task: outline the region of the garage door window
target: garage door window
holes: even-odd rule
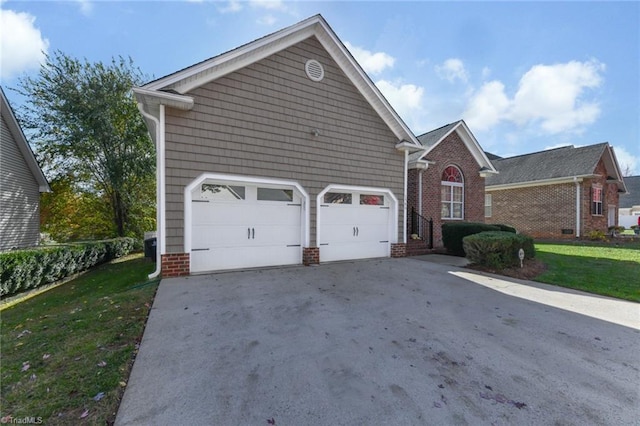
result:
[[[257,188],[257,200],[262,201],[274,201],[291,202],[293,199],[293,190],[287,189],[260,188],[259,188]]]
[[[329,192],[324,195],[324,203],[329,204],[352,204],[352,193],[345,193]]]
[[[222,185],[214,184],[201,184],[201,199],[217,201],[226,201],[245,200],[245,187],[243,186]]]
[[[370,205],[379,206],[384,205],[384,196],[382,195],[369,195],[361,194],[360,197],[360,205]]]

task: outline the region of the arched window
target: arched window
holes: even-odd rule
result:
[[[442,174],[441,181],[441,215],[442,219],[458,219],[460,220],[464,218],[464,181],[462,173],[456,166],[450,165],[445,168]]]

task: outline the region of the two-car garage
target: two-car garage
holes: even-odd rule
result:
[[[395,242],[397,222],[397,200],[391,191],[383,189],[337,185],[329,185],[317,195],[314,215],[310,210],[310,197],[304,188],[296,182],[251,177],[204,174],[192,182],[185,190],[185,252],[190,253],[190,272],[195,273],[242,268],[302,264],[303,248],[309,247],[311,232],[311,217],[315,216],[314,234],[320,253],[320,262],[390,256],[390,244]]]

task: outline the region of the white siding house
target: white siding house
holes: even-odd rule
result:
[[[40,227],[39,223],[40,217],[39,201],[41,192],[50,192],[50,187],[35,158],[19,125],[4,93],[0,87],[1,98],[0,103],[1,122],[0,135],[0,250],[7,250],[34,246],[38,244]]]

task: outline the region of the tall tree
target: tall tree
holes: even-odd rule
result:
[[[27,97],[27,103],[19,110],[22,126],[30,132],[38,154],[50,177],[71,176],[76,186],[108,201],[114,227],[118,236],[138,234],[143,226],[153,220],[153,198],[155,193],[150,184],[154,178],[155,164],[154,149],[131,92],[131,87],[140,85],[144,79],[140,70],[134,66],[131,59],[115,58],[109,63],[81,61],[56,50],[52,55],[48,55],[37,76],[20,78],[18,92]],[[151,217],[131,217],[132,214],[150,214]]]

